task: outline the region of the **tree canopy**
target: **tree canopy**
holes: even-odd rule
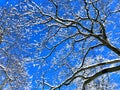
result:
[[[7,5],[0,7],[0,58],[0,89],[21,90],[83,90],[111,90],[120,89],[119,83],[116,79],[120,78],[119,72],[120,68],[120,26],[120,0],[25,0],[21,0],[21,1],[12,6]]]

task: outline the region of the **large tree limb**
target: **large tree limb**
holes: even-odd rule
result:
[[[90,78],[86,80],[83,85],[83,90],[85,90],[85,86],[92,81],[98,77],[104,74],[112,72],[119,71],[120,69],[120,65],[118,66],[117,66],[109,68],[104,69],[98,72],[94,75],[90,77],[88,77]]]
[[[84,70],[87,70],[87,69],[92,69],[92,68],[98,67],[98,66],[103,66],[104,65],[116,64],[116,63],[120,63],[120,59],[119,58],[118,59],[115,59],[110,61],[107,61],[102,63],[94,64],[86,67],[81,68],[75,72],[75,73],[71,75],[71,76],[64,81],[59,85],[58,86],[52,87],[52,89],[51,90],[56,90],[58,88],[62,87],[63,85],[69,85],[71,82],[74,81],[75,79],[78,78],[77,74],[79,74],[80,72]],[[104,69],[101,72],[103,72],[99,74],[99,77],[100,75],[105,74],[105,71],[107,71],[107,72],[114,72],[114,71],[117,71],[120,70],[120,66],[117,66],[115,69],[114,67],[111,68],[111,67],[110,68]],[[90,77],[84,77],[84,78],[81,76],[81,78],[86,79],[90,78]],[[88,82],[89,83],[90,82],[89,80],[88,81],[86,81],[86,84]],[[93,76],[94,78],[98,78],[96,76]],[[110,69],[112,69],[112,71]],[[107,69],[109,69],[107,70]],[[91,80],[91,81],[93,81]],[[113,68],[113,69],[112,69]],[[97,73],[96,73],[97,74]],[[94,79],[93,79],[94,80]],[[89,82],[88,81],[89,81]]]

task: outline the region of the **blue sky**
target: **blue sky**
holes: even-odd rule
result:
[[[30,67],[29,70],[30,68],[29,74],[33,75],[34,73],[34,76],[32,79],[33,80],[32,84],[33,86],[37,84],[34,83],[35,80],[40,78],[42,76],[39,76],[35,77],[36,75],[41,75],[42,73],[41,71],[40,73],[38,67],[34,67],[34,65],[30,64],[29,67]],[[2,6],[13,5],[13,6],[19,2],[21,1],[18,0],[1,0],[0,2],[0,6]],[[46,5],[48,2],[48,0],[32,0],[35,1],[39,6],[42,1],[42,5],[45,6],[46,6]],[[120,81],[119,82],[118,77],[120,79],[120,76],[118,75],[113,74],[111,77],[114,79],[110,81],[112,82],[116,82],[120,83]],[[51,73],[49,74],[47,74],[46,77],[50,79],[48,81],[52,83],[52,78],[54,77],[50,74],[54,74],[55,76],[54,70],[49,72]],[[35,40],[33,39],[37,39],[39,41],[37,38],[39,37],[37,36],[36,36],[32,38],[31,41],[32,42]],[[50,68],[50,66],[46,66],[48,67],[44,67],[43,70],[44,71]],[[120,22],[119,21],[118,22],[116,18],[112,18],[113,21],[116,21],[116,24]],[[114,27],[113,28],[110,24],[107,28],[108,29],[113,29]],[[49,51],[44,50],[44,51],[43,55],[47,54]],[[108,52],[110,50],[106,48],[106,51],[104,51],[104,54]],[[49,61],[52,57],[53,59],[54,54],[49,58],[46,60]],[[119,28],[116,28],[116,31],[114,31],[115,33],[118,32],[119,32]],[[96,56],[96,55],[101,53],[97,52],[95,54],[94,52],[95,56]],[[74,3],[70,3],[72,4],[76,4],[78,2],[72,2]],[[38,26],[32,28],[35,29],[37,29],[35,28],[40,26]],[[56,49],[59,49],[63,46],[61,46]],[[76,6],[75,10],[78,8],[77,5]],[[113,4],[111,8],[115,7],[114,6]],[[115,37],[113,32],[113,35],[111,36]],[[34,86],[32,90],[36,90],[34,88]],[[64,86],[63,88],[60,90],[64,90]],[[116,45],[115,43],[115,45],[119,47],[119,45]],[[67,44],[63,44],[61,45],[65,45]],[[91,54],[92,53],[93,54],[91,51],[90,56]],[[107,55],[104,56],[107,57]],[[38,63],[40,62],[35,62]],[[111,57],[110,59],[112,59]],[[48,88],[47,86],[46,88]],[[41,90],[40,88],[39,90]],[[7,3],[8,2],[10,3]],[[37,74],[36,73],[37,71]],[[73,89],[73,86],[72,87]]]
[[[0,0],[0,6],[6,6],[7,2],[9,6],[10,4],[13,5],[17,4],[19,1],[20,0]]]

